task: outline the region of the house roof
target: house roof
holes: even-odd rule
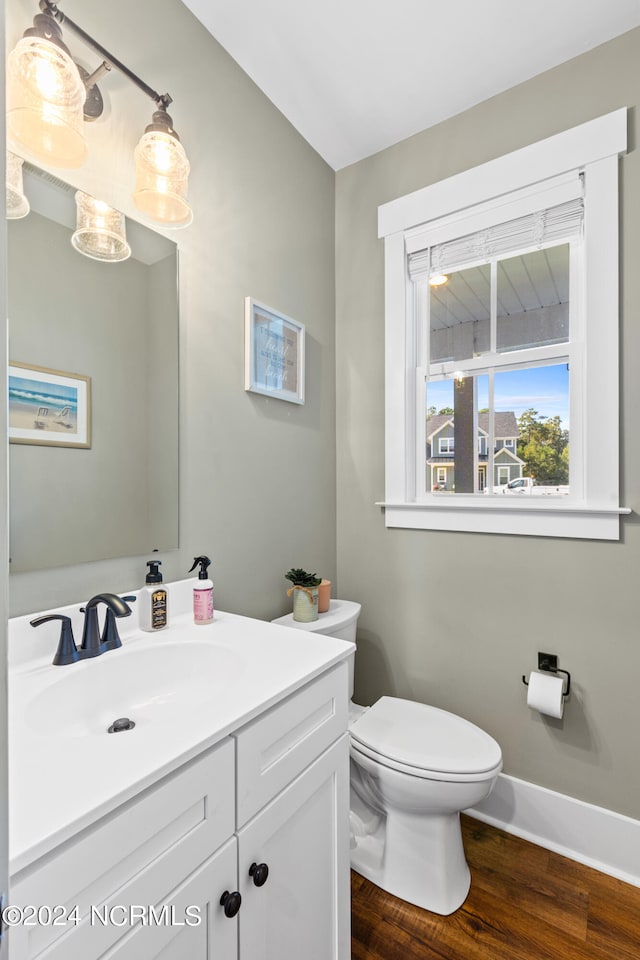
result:
[[[427,418],[427,437],[430,438],[436,433],[449,423],[453,423],[453,416],[451,415],[437,414]]]
[[[496,439],[519,438],[519,431],[514,411],[505,412],[495,412],[494,417],[494,435]],[[454,417],[450,414],[435,414],[427,419],[427,437],[430,438],[444,427],[449,422],[453,424]],[[489,427],[489,413],[478,413],[478,429],[488,435]]]
[[[494,463],[498,464],[510,459],[520,464],[524,465],[525,461],[520,458],[516,454],[506,447],[501,447],[494,455]]]

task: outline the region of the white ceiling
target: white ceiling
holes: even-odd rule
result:
[[[334,170],[349,165],[639,25],[640,0],[398,0],[236,0],[182,0],[195,15]]]

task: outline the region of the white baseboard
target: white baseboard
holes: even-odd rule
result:
[[[480,805],[465,812],[482,821],[636,886],[640,886],[640,821],[501,773],[493,792]]]

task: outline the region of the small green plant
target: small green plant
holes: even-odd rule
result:
[[[311,588],[319,586],[323,580],[314,573],[310,574],[300,568],[292,568],[285,574],[285,578],[292,582],[294,586],[298,586],[307,588]]]

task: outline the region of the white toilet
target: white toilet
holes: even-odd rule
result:
[[[495,740],[475,725],[451,713],[421,703],[384,696],[368,709],[352,703],[350,727],[351,777],[351,864],[354,870],[393,895],[438,914],[449,915],[463,904],[470,886],[470,872],[464,856],[459,817],[461,811],[477,804],[491,792],[502,766],[501,749]],[[272,622],[355,642],[360,603],[332,599],[329,611],[310,623],[295,622],[291,613]],[[351,659],[350,691],[353,695],[353,663]]]

